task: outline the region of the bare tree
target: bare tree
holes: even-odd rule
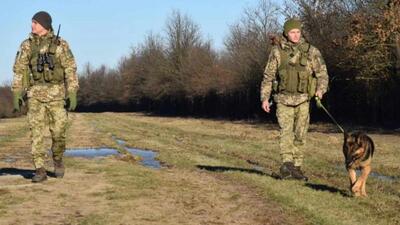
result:
[[[166,30],[168,46],[168,53],[176,69],[179,70],[182,64],[183,58],[187,56],[188,52],[191,48],[198,47],[202,45],[200,30],[199,26],[193,22],[191,18],[187,15],[183,15],[178,11],[173,11],[171,16],[168,19],[166,25]]]
[[[269,38],[270,34],[274,34],[278,32],[279,28],[278,27],[279,8],[270,1],[268,0],[260,0],[257,6],[253,8],[248,8],[244,10],[244,14],[238,23],[231,26],[230,33],[225,41],[227,51],[232,61],[232,70],[237,71],[237,75],[242,79],[253,84],[258,82],[262,75],[260,72],[265,66],[266,62],[271,46]],[[258,71],[256,82],[252,82],[255,76],[251,71]]]

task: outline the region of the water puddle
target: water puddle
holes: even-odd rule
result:
[[[112,139],[119,145],[123,147],[125,147],[126,141],[119,139],[114,135],[112,135]]]
[[[399,177],[385,175],[375,172],[371,172],[370,175],[370,177],[373,177],[382,181],[392,182],[400,180]],[[347,173],[346,169],[338,166],[339,167],[335,167],[339,170]],[[356,170],[357,177],[358,176],[362,175],[360,170]]]
[[[118,145],[122,146],[126,146],[125,145],[126,142],[122,140],[118,139],[114,140],[116,141]]]
[[[118,138],[114,135],[112,137],[115,142],[120,146],[135,156],[139,156],[141,159],[141,165],[145,166],[146,167],[158,169],[161,168],[160,162],[157,159],[156,161],[157,154],[156,152],[149,150],[143,150],[132,148],[128,148],[126,145],[126,141],[123,140]]]
[[[146,167],[157,169],[161,168],[160,162],[157,160],[154,159],[157,157],[157,153],[153,151],[146,150],[142,150],[131,148],[126,148],[127,151],[136,156],[140,156],[141,158],[141,164]]]
[[[126,142],[112,135],[113,140],[120,146],[130,153],[135,156],[140,156],[140,164],[146,167],[156,169],[161,169],[161,164],[157,159],[156,161],[157,153],[149,150],[144,150],[132,148],[125,147]],[[67,149],[64,154],[65,156],[72,157],[94,158],[99,157],[115,156],[122,155],[118,150],[110,148],[92,148],[90,149]]]
[[[371,176],[376,178],[380,180],[387,181],[398,181],[399,179],[398,177],[383,175],[375,172],[371,172],[370,175]]]
[[[67,149],[64,154],[65,156],[72,157],[94,158],[97,157],[105,157],[114,155],[118,155],[120,154],[116,149],[106,148],[95,148],[93,149]]]

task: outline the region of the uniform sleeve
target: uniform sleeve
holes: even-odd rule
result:
[[[327,69],[325,62],[319,50],[315,48],[313,56],[313,69],[315,73],[317,80],[317,91],[321,91],[323,94],[327,92],[329,80]]]
[[[25,40],[25,41],[21,43],[20,47],[16,55],[14,64],[13,68],[14,76],[13,75],[12,90],[14,92],[20,92],[24,91],[25,88],[27,88],[24,84],[24,76],[27,76],[29,73],[29,64],[31,49],[29,40]]]
[[[275,46],[271,51],[266,67],[265,67],[263,79],[261,83],[260,97],[261,101],[268,100],[270,97],[272,90],[272,82],[276,79],[276,75],[277,69],[279,65],[278,59],[279,51]]]
[[[60,41],[61,49],[60,58],[61,66],[64,68],[65,76],[67,91],[70,92],[76,92],[79,88],[77,72],[77,68],[75,60],[71,50],[67,42],[63,40]]]

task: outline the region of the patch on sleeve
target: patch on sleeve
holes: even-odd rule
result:
[[[73,53],[72,53],[71,49],[68,49],[68,54],[72,57],[73,57]]]
[[[15,61],[19,60],[20,56],[20,51],[17,51],[15,58]]]

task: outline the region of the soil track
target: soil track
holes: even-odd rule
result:
[[[64,179],[51,178],[42,184],[32,184],[29,179],[33,174],[33,170],[30,160],[30,145],[28,128],[23,119],[5,120],[0,124],[2,135],[9,135],[7,131],[12,127],[20,131],[10,134],[10,138],[1,141],[0,166],[2,172],[0,178],[0,224],[184,224],[289,224],[293,223],[300,224],[301,219],[286,215],[279,205],[262,197],[255,187],[233,182],[224,175],[192,169],[174,167],[157,170],[148,169],[135,163],[122,161],[118,156],[92,160],[75,158],[66,158],[66,164],[67,170]],[[101,131],[93,121],[88,120],[84,114],[70,114],[72,121],[68,134],[68,148],[74,147],[85,148],[102,147],[113,144],[112,133]],[[47,167],[49,173],[53,170],[50,160]]]

